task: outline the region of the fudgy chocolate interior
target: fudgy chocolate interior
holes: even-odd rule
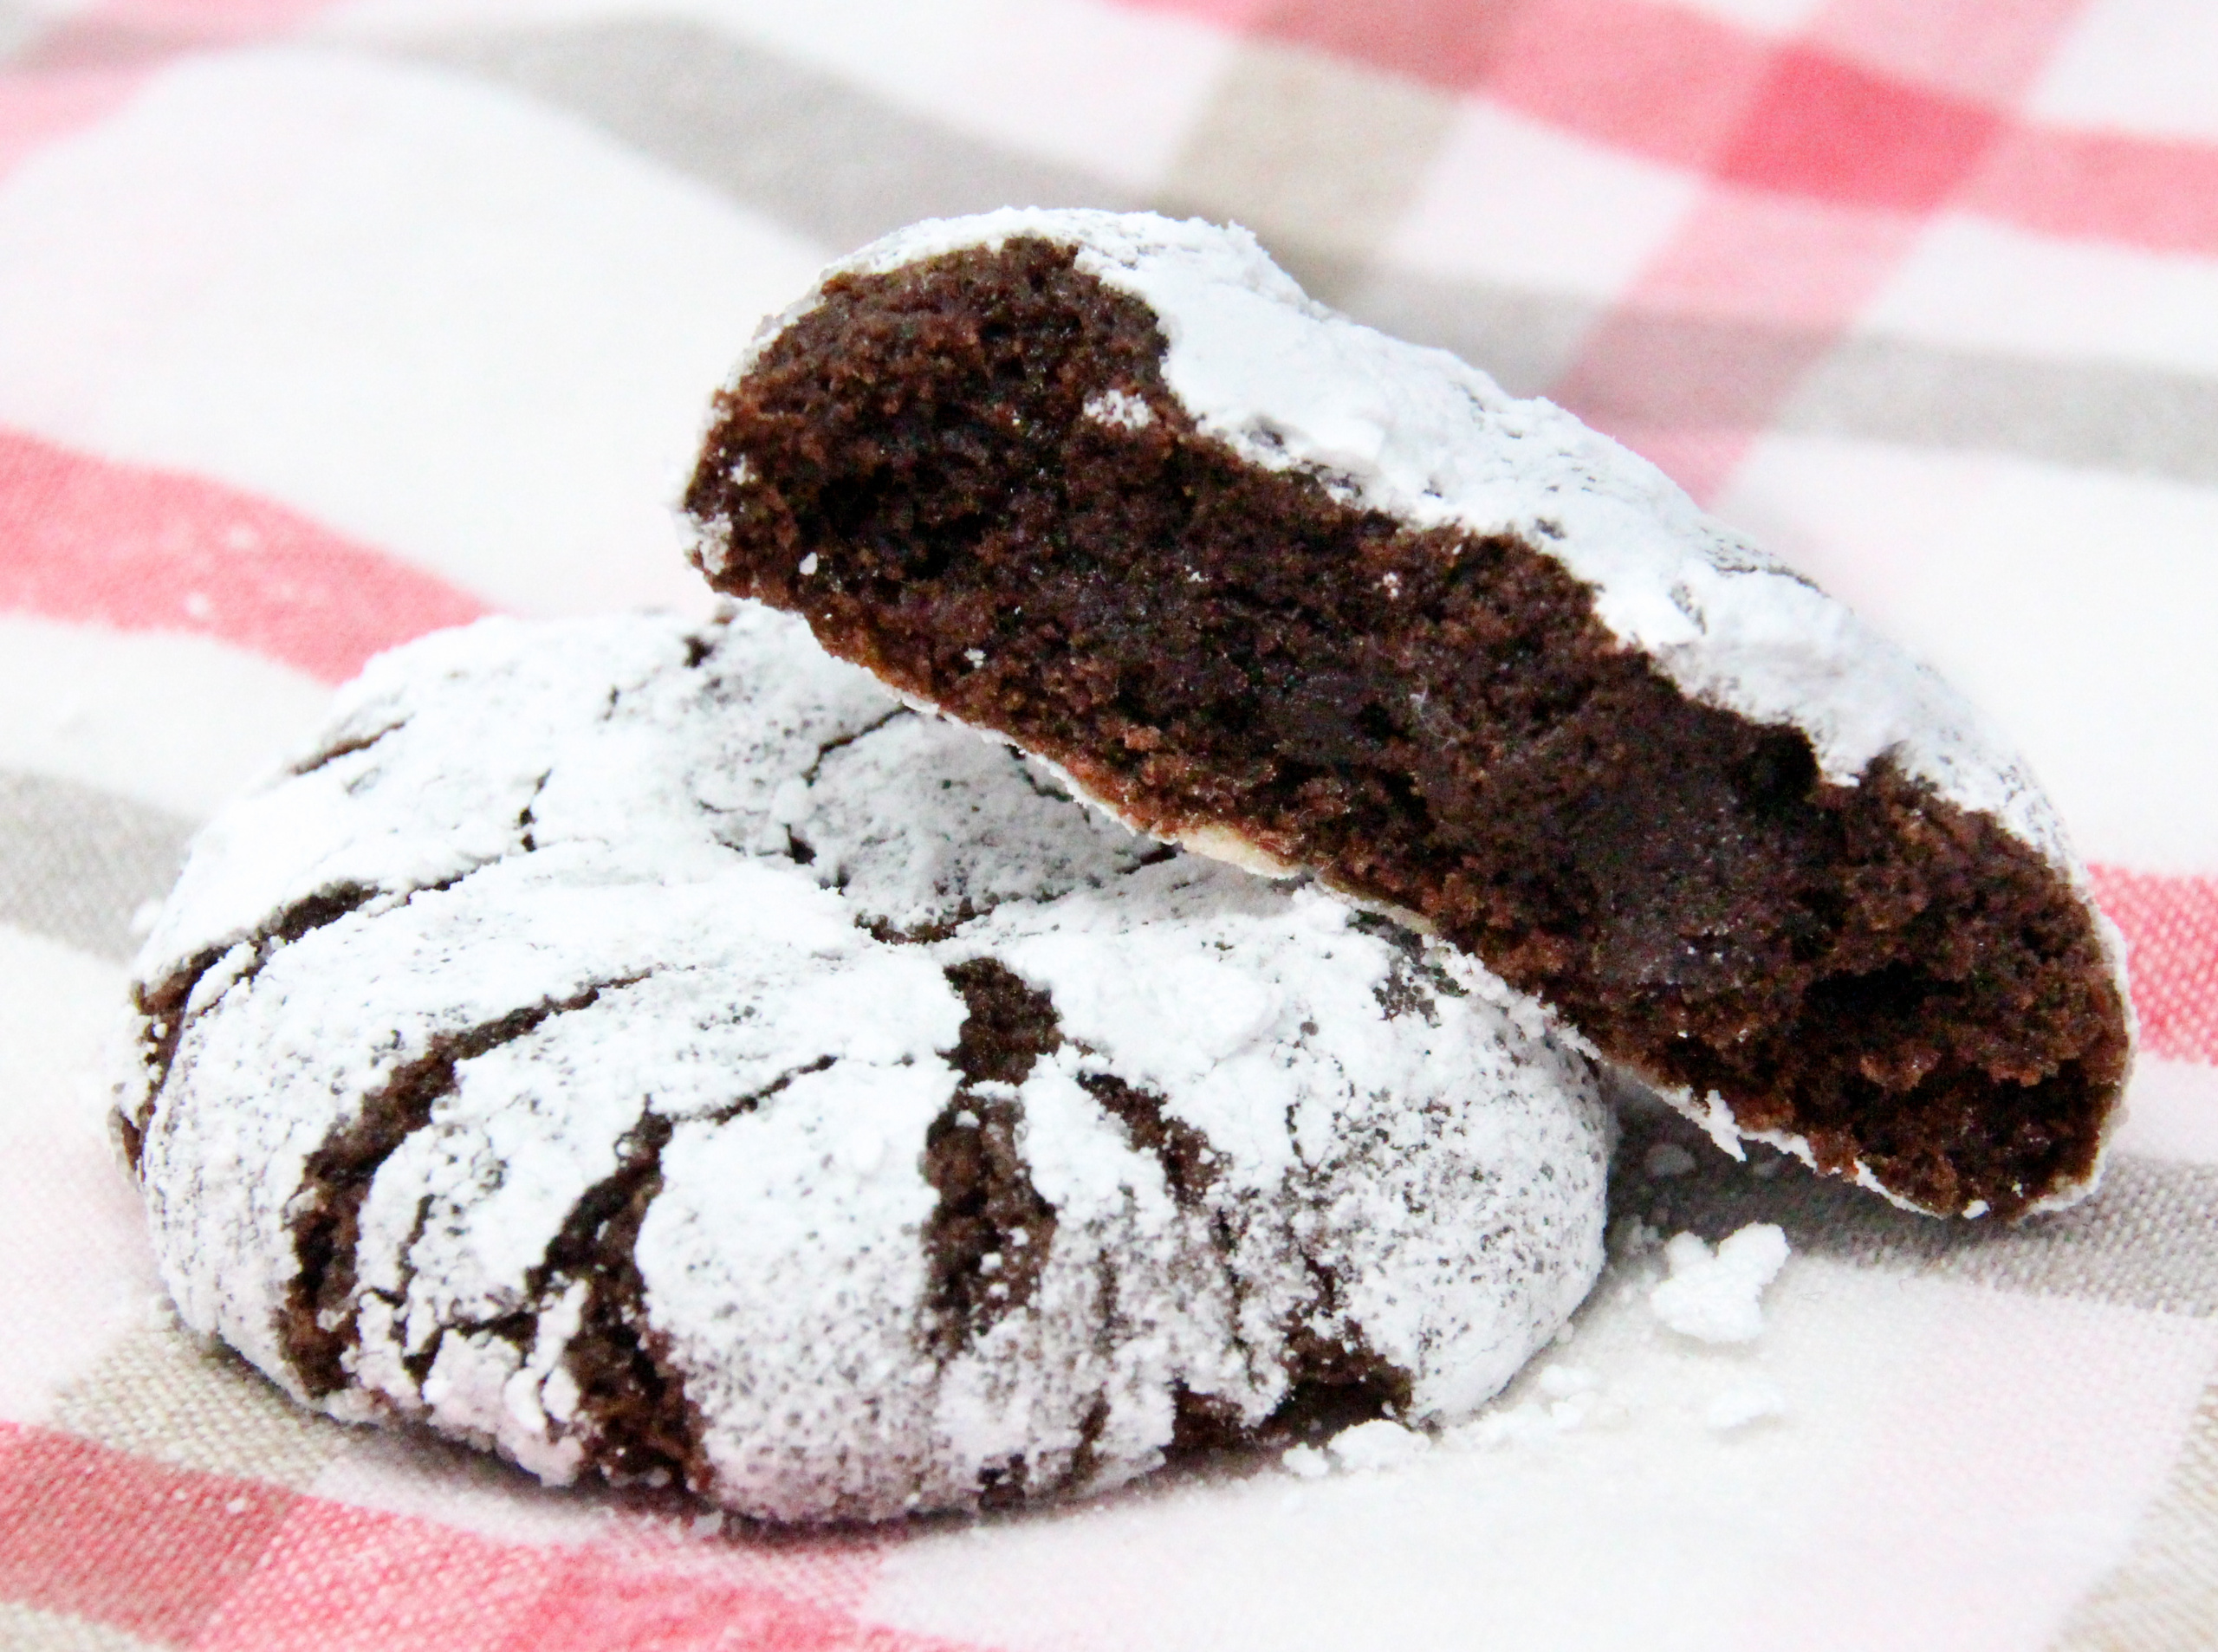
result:
[[[1335,499],[1321,479],[1254,467],[1195,428],[1162,380],[1163,339],[1148,308],[1077,269],[1070,249],[1025,238],[828,285],[822,302],[772,340],[721,410],[686,500],[723,555],[715,584],[803,613],[828,649],[1063,764],[1093,793],[1162,835],[1219,822],[1350,892],[1417,912],[1514,984],[1550,1000],[1610,1054],[1658,1082],[1720,1093],[1744,1127],[1803,1135],[1828,1169],[1862,1159],[1889,1189],[1941,1212],[1984,1202],[2004,1215],[2089,1168],[2125,1060],[2123,1008],[2085,906],[2032,849],[1880,759],[1852,787],[1825,784],[1804,736],[1691,702],[1595,619],[1590,592],[1533,544],[1443,529],[1417,532]]]

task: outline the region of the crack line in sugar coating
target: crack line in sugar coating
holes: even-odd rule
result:
[[[421,896],[445,892],[493,861],[479,861],[435,883],[398,892],[351,883],[334,884],[287,906],[274,923],[248,932],[221,946],[203,950],[151,988],[133,985],[133,1007],[149,1021],[149,1032],[141,1038],[141,1057],[151,1077],[137,1117],[124,1120],[143,1139],[188,1026],[211,1005],[192,1012],[190,1002],[203,977],[241,947],[252,946],[255,954],[224,989],[224,995],[254,981],[271,959],[286,947],[386,898],[396,897],[402,905]]]
[[[813,786],[818,779],[824,761],[833,753],[885,728],[899,718],[916,715],[906,707],[898,705],[866,726],[820,744],[814,759],[800,777],[804,784]]]
[[[394,733],[407,727],[413,719],[405,716],[368,735],[352,736],[319,752],[288,770],[288,774],[296,778],[310,774],[341,758],[370,749]]]
[[[527,854],[535,852],[535,806],[551,779],[552,768],[540,774],[516,820],[522,849]]]
[[[334,1129],[303,1165],[303,1189],[287,1228],[300,1269],[289,1287],[277,1331],[287,1361],[312,1398],[321,1398],[347,1385],[345,1356],[355,1336],[355,1260],[360,1212],[378,1170],[407,1139],[429,1124],[436,1104],[456,1091],[460,1065],[528,1035],[554,1016],[587,1007],[605,991],[637,984],[652,971],[600,981],[562,999],[545,1001],[457,1033],[433,1033],[424,1053],[396,1067],[377,1090],[364,1096],[353,1118]]]

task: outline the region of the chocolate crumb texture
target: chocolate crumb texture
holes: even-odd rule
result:
[[[1135,827],[1268,871],[1304,868],[1353,898],[1415,918],[1695,1115],[1933,1213],[2017,1216],[2090,1189],[2130,1057],[2120,959],[2045,799],[1954,693],[1793,573],[1727,534],[1647,466],[1544,404],[1515,402],[1451,357],[1397,344],[1309,305],[1242,233],[1142,217],[1043,211],[920,225],[848,260],[751,353],[724,393],[684,502],[711,582],[802,615],[822,644],[910,696],[1037,754]]]

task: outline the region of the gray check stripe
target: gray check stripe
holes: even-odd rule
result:
[[[157,1652],[167,1643],[145,1639],[105,1623],[63,1611],[51,1611],[16,1602],[0,1602],[0,1643],[14,1652]]]
[[[641,19],[535,31],[450,37],[409,45],[405,55],[469,71],[580,117],[646,154],[835,251],[847,249],[921,217],[960,215],[1005,205],[1131,205],[1122,193],[1090,175],[1025,159],[882,103],[818,71],[684,21]]]
[[[1255,223],[1283,261],[1316,291],[1377,326],[1467,355],[1520,394],[1544,393],[1564,373],[1604,307],[1586,297],[1507,284],[1430,278],[1380,265],[1374,249],[1411,184],[1408,165],[1438,127],[1437,98],[1411,87],[1388,156],[1350,163],[1342,176],[1292,181],[1269,165],[1268,144],[1228,154],[1218,142],[1229,121],[1203,110],[1193,139],[1148,203],[1096,175],[1018,155],[731,36],[683,21],[644,19],[508,33],[432,37],[395,45],[403,55],[464,70],[569,113],[834,251],[918,218],[1011,204],[1160,205]],[[2218,379],[2117,362],[2056,360],[1941,347],[1873,334],[1844,340],[1745,323],[1632,315],[1628,348],[1648,329],[1657,355],[1715,366],[1675,387],[1670,405],[1590,407],[1602,422],[1676,428],[1748,428],[2015,455],[2047,462],[2218,485]],[[1376,130],[1393,97],[1372,76],[1295,63],[1237,58],[1222,92],[1229,117],[1270,90],[1297,82],[1311,117]],[[1774,379],[1764,364],[1790,367],[1800,384],[1782,413],[1749,397]],[[1346,212],[1304,236],[1305,215],[1336,211]]]
[[[1304,286],[1326,302],[1346,304],[1350,280],[1360,275],[1409,206],[1453,124],[1455,100],[1444,94],[1314,51],[1258,40],[1237,49],[1165,171],[1152,204],[1166,211],[1236,218],[1271,245]]]
[[[2069,1297],[2202,1318],[2218,1311],[2218,1166],[2121,1156],[2111,1160],[2098,1196],[2068,1210],[2014,1227],[1981,1221],[1943,1221],[1903,1212],[1840,1180],[1819,1176],[1765,1148],[1749,1150],[1755,1162],[1778,1161],[1763,1177],[1727,1157],[1682,1118],[1630,1111],[1611,1193],[1614,1215],[1637,1216],[1665,1233],[1690,1230],[1715,1241],[1750,1222],[1777,1222],[1798,1252],[1858,1264],[1982,1284],[2015,1293]],[[1696,1156],[1696,1169],[1682,1177],[1649,1179],[1642,1174],[1646,1149],[1664,1140],[1683,1144]]]
[[[2014,357],[1858,334],[1826,347],[1811,334],[1748,324],[1634,314],[1618,321],[1627,349],[1686,366],[1666,402],[1629,400],[1584,409],[1600,422],[1649,428],[1742,430],[1762,424],[1783,433],[1878,441],[1911,446],[2006,454],[2051,463],[2218,486],[2218,379],[2126,364]],[[1544,292],[1471,286],[1380,269],[1349,292],[1349,308],[1377,326],[1476,360],[1517,394],[1545,394],[1567,368],[1602,305]],[[1800,378],[1784,406],[1774,410],[1765,390]]]
[[[1872,438],[1912,445],[1998,451],[2050,462],[2218,486],[2218,379],[2118,363],[2026,360],[1866,335],[1845,340],[1821,361],[1776,421],[1774,428],[1799,433]]]
[[[46,26],[42,18],[27,6],[10,3],[5,0],[0,0],[0,66],[24,53],[44,30]]]
[[[348,1448],[351,1432],[347,1426],[291,1403],[279,1389],[226,1346],[209,1344],[167,1320],[127,1331],[113,1343],[96,1364],[55,1394],[50,1419],[54,1425],[122,1452],[211,1474],[245,1476],[308,1491],[323,1468]]]
[[[165,895],[176,878],[192,821],[68,780],[0,770],[0,920],[101,957],[121,962],[136,949],[129,919],[141,904]]]
[[[2055,1652],[2208,1652],[2218,1633],[2218,1379],[2205,1389],[2164,1487],[2143,1513],[2125,1559],[2079,1602],[2051,1648]]]

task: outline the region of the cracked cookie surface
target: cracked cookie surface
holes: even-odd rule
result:
[[[750,1516],[784,1520],[877,1519],[1117,1485],[1187,1446],[1265,1436],[1311,1416],[1390,1413],[1417,1425],[1463,1415],[1495,1391],[1577,1305],[1600,1262],[1605,1130],[1592,1074],[1463,960],[1307,890],[1274,886],[1156,845],[1073,803],[1011,750],[900,707],[784,617],[748,607],[704,627],[658,618],[472,626],[375,661],[305,760],[204,832],[134,969],[139,1058],[118,1093],[119,1132],[141,1179],[165,1279],[191,1325],[221,1337],[302,1402],[350,1420],[422,1426],[498,1451],[545,1479],[673,1482]]]

